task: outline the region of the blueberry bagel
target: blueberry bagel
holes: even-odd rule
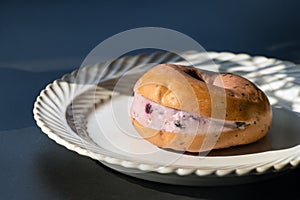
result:
[[[156,146],[181,151],[198,152],[246,144],[254,142],[265,136],[270,128],[272,120],[272,112],[270,104],[265,94],[251,82],[243,77],[228,73],[224,74],[219,74],[185,66],[169,64],[161,64],[153,68],[144,74],[136,83],[134,89],[134,98],[130,112],[133,125],[139,134],[144,138]],[[216,139],[212,147],[208,148],[203,146],[208,135],[215,136]]]

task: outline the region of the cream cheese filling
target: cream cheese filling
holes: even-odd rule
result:
[[[131,116],[141,124],[146,127],[151,128],[156,130],[160,130],[168,132],[178,133],[195,134],[201,134],[211,132],[211,130],[221,132],[226,132],[235,130],[240,129],[245,129],[249,124],[245,122],[238,122],[216,119],[195,114],[172,108],[161,105],[151,100],[146,98],[138,93],[135,93],[133,102],[130,110]]]

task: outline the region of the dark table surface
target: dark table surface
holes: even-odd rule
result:
[[[227,199],[244,198],[248,199],[273,196],[278,197],[295,196],[299,194],[298,183],[300,176],[300,169],[298,168],[264,181],[240,185],[217,187],[187,187],[159,184],[128,177],[97,163],[91,159],[72,152],[50,140],[35,124],[32,112],[33,104],[38,94],[46,85],[77,68],[88,53],[98,44],[107,38],[122,31],[134,28],[150,26],[170,28],[181,32],[193,38],[209,51],[220,51],[241,52],[300,62],[300,22],[299,1],[260,1],[256,0],[248,1],[164,1],[112,1],[100,2],[60,1],[28,2],[0,1],[0,87],[1,91],[0,106],[0,199],[173,199]]]

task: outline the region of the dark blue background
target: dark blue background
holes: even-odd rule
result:
[[[0,1],[0,11],[1,36],[0,40],[1,46],[0,50],[1,60],[9,61],[56,58],[75,57],[83,58],[93,47],[107,38],[122,31],[134,28],[149,26],[170,28],[185,33],[196,40],[208,50],[242,52],[285,58],[294,58],[291,54],[277,51],[286,46],[293,47],[295,42],[299,45],[299,37],[300,31],[299,22],[300,14],[298,1],[286,1],[282,0],[264,1],[255,0],[237,1],[228,0],[224,1],[160,1],[156,0],[150,1],[112,1],[74,1],[70,2],[66,1],[31,2],[13,3]]]
[[[59,146],[45,136],[35,125],[32,113],[33,104],[37,95],[46,85],[66,73],[78,68],[86,55],[98,44],[110,36],[129,29],[148,26],[170,28],[181,32],[193,38],[209,51],[219,51],[242,52],[254,55],[262,55],[300,62],[300,22],[299,1],[287,1],[283,0],[263,1],[256,0],[242,1],[233,1],[229,0],[221,1],[116,1],[111,1],[28,1],[24,2],[6,1],[0,1],[0,88],[1,92],[0,105],[0,199],[119,199],[125,196],[135,199],[175,199],[178,195],[182,199],[230,197],[234,195],[241,197],[268,196],[271,192],[280,195],[279,189],[286,194],[297,194],[297,186],[289,183],[298,179],[300,174],[298,169],[286,175],[261,183],[238,186],[215,188],[185,188],[148,183],[118,175],[102,166],[97,165],[89,159],[82,157]],[[289,188],[283,191],[282,184],[290,184]],[[270,185],[275,188],[265,189],[266,185]],[[135,190],[137,195],[128,192]],[[255,191],[262,194],[254,194]]]

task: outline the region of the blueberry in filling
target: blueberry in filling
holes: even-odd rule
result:
[[[179,128],[183,128],[183,127],[179,120],[175,120],[174,123],[175,126]]]
[[[145,111],[147,114],[151,114],[153,110],[152,107],[153,106],[149,103],[147,103],[145,107]]]

